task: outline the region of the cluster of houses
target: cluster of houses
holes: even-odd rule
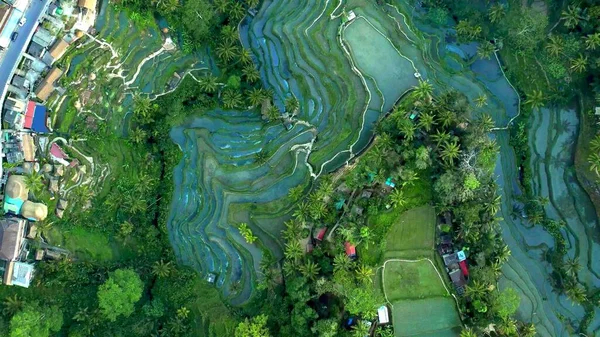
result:
[[[448,274],[453,285],[457,293],[462,296],[465,291],[469,276],[469,270],[464,250],[456,248],[448,230],[452,227],[451,216],[449,212],[445,212],[439,219],[438,228],[439,238],[438,251],[442,257]]]
[[[37,224],[48,217],[48,208],[45,204],[29,200],[32,196],[27,175],[37,171],[53,199],[57,199],[56,216],[62,218],[68,205],[67,199],[61,196],[62,188],[68,179],[74,183],[81,182],[87,168],[68,156],[58,143],[50,140],[51,131],[46,103],[54,94],[62,95],[65,91],[57,82],[64,72],[56,64],[73,41],[92,29],[96,16],[97,0],[64,1],[50,2],[41,23],[34,32],[22,55],[23,59],[7,85],[7,93],[2,106],[2,129],[0,133],[1,157],[3,163],[0,169],[0,197],[4,213],[0,218],[0,277],[3,284],[29,287],[34,273],[34,263],[45,258],[59,258],[62,253],[43,243],[31,243],[39,236]],[[20,10],[12,4],[6,8],[0,1],[0,60],[4,46],[5,30],[12,33],[15,29],[10,21],[13,15],[23,16],[24,9]],[[47,164],[40,164],[38,157],[47,157]],[[34,0],[22,0],[27,4]],[[70,27],[67,32],[66,25]]]

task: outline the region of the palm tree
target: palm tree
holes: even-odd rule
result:
[[[320,201],[315,201],[310,204],[310,209],[309,213],[311,218],[316,221],[317,220],[321,219],[326,215],[327,211],[326,204]]]
[[[366,284],[372,283],[372,277],[374,274],[373,269],[363,264],[361,264],[356,270],[356,277],[361,283]]]
[[[489,18],[492,23],[496,23],[500,21],[501,19],[505,17],[506,12],[505,11],[505,7],[501,4],[496,4],[492,6],[491,7],[488,14]]]
[[[152,110],[152,106],[151,102],[149,98],[144,96],[136,95],[134,98],[133,114],[142,121],[147,119],[151,114]]]
[[[281,113],[279,109],[275,106],[273,105],[269,107],[267,111],[267,118],[270,120],[268,121],[273,121],[278,119],[281,118]]]
[[[453,141],[447,141],[442,144],[440,154],[441,158],[447,163],[452,164],[454,160],[458,158],[461,152],[460,147],[456,140],[451,140]]]
[[[226,13],[227,10],[229,6],[229,0],[214,0],[213,4],[215,8],[218,12],[222,14]]]
[[[35,195],[42,191],[44,187],[44,184],[42,180],[42,176],[37,172],[33,171],[31,173],[25,176],[24,181],[26,187]]]
[[[565,261],[564,268],[566,273],[571,276],[576,277],[578,273],[578,272],[581,268],[581,266],[579,263],[578,258],[570,258]]]
[[[534,90],[529,94],[527,95],[527,99],[525,102],[526,104],[531,106],[532,110],[543,106],[545,98],[541,90]]]
[[[439,146],[444,143],[450,140],[451,139],[451,135],[446,132],[441,130],[437,130],[435,134],[431,136],[432,140]]]
[[[598,175],[600,175],[600,154],[596,152],[595,153],[591,153],[588,157],[588,162],[590,165],[590,169],[596,173]]]
[[[433,115],[433,114],[427,112],[422,114],[419,117],[418,126],[422,128],[427,132],[430,132],[433,126],[437,124]]]
[[[169,262],[165,262],[165,261],[161,259],[160,261],[156,261],[152,267],[152,274],[160,278],[168,277],[171,274],[172,270],[172,266],[170,260]]]
[[[236,22],[240,20],[245,16],[246,12],[241,2],[237,1],[230,3],[229,9],[228,11],[231,18]]]
[[[211,74],[207,74],[209,75],[202,77],[199,81],[199,85],[201,90],[207,93],[214,93],[217,89],[217,78]]]
[[[475,100],[475,102],[476,106],[480,108],[487,105],[488,104],[487,102],[488,98],[487,95],[483,94],[480,94]]]
[[[292,214],[298,221],[303,222],[307,219],[307,217],[309,214],[309,205],[305,202],[301,202],[303,203],[299,203],[297,208]]]
[[[418,85],[414,88],[414,93],[416,98],[421,99],[430,100],[433,93],[433,86],[426,80],[420,80]]]
[[[576,27],[579,23],[579,21],[583,18],[581,15],[582,10],[578,7],[570,5],[571,6],[568,6],[567,10],[563,11],[561,15],[561,20],[564,20],[564,24],[567,28],[572,29]]]
[[[284,102],[286,112],[290,113],[294,113],[299,107],[299,103],[295,96],[291,96],[286,98],[285,103]]]
[[[368,336],[369,334],[370,327],[362,320],[360,320],[357,324],[352,327],[353,333],[352,331],[352,336],[355,337],[361,337]]]
[[[241,62],[246,65],[252,64],[253,61],[252,58],[250,51],[247,49],[243,48],[239,51],[239,55],[238,56]]]
[[[229,25],[225,25],[221,30],[221,34],[225,40],[225,41],[229,43],[233,43],[235,41],[239,38],[239,34],[236,27],[234,26]]]
[[[310,280],[314,281],[318,275],[319,271],[320,271],[320,267],[311,260],[308,260],[307,262],[299,267],[299,269],[303,276],[309,280]]]
[[[546,45],[545,47],[548,52],[551,56],[557,57],[563,51],[564,41],[560,35],[550,35],[549,40],[550,40]]]
[[[140,128],[133,128],[135,129],[131,130],[130,135],[129,134],[131,141],[135,144],[140,144],[146,141],[148,137],[148,135],[146,131]]]
[[[256,106],[260,104],[264,101],[266,97],[266,93],[264,89],[260,88],[254,88],[248,91],[248,100],[249,102],[252,106]]]
[[[25,303],[16,294],[11,297],[7,297],[3,302],[2,304],[3,308],[2,310],[3,314],[7,316],[11,316],[20,311],[23,307]]]
[[[286,242],[285,248],[284,255],[286,259],[295,263],[296,262],[303,256],[303,250],[298,240],[294,240],[287,243]]]
[[[492,117],[488,114],[482,114],[478,120],[476,121],[477,125],[483,132],[487,132],[495,126],[495,123]]]
[[[456,115],[453,111],[446,109],[444,109],[439,112],[439,116],[438,117],[441,123],[441,127],[447,128],[453,124],[456,120]]]
[[[404,206],[406,203],[406,199],[404,195],[402,190],[398,189],[395,189],[390,195],[390,201],[393,207],[395,208]]]
[[[230,89],[223,91],[223,95],[222,98],[223,104],[226,108],[231,109],[242,105],[243,101],[242,96],[239,92],[231,89]]]
[[[473,298],[480,298],[484,295],[486,294],[488,287],[483,283],[478,280],[473,280],[470,284],[466,286],[465,292],[466,296]]]
[[[268,157],[268,156],[267,152],[261,150],[255,154],[255,161],[260,165],[264,164],[266,161]]]
[[[484,42],[480,44],[477,48],[477,55],[482,59],[490,59],[492,55],[493,55],[495,51],[495,45],[488,41],[484,41]]]
[[[256,8],[259,4],[260,0],[246,0],[246,3],[248,7],[252,9],[252,8]]]
[[[584,38],[586,47],[586,50],[596,50],[599,46],[600,48],[600,32],[592,34],[591,34],[587,36]]]
[[[566,295],[572,302],[577,303],[582,303],[586,301],[587,300],[587,296],[586,291],[581,285],[577,284],[567,285]]]
[[[411,141],[414,139],[416,129],[414,123],[407,118],[403,118],[398,120],[397,126],[400,132],[405,138],[406,140]]]
[[[587,68],[588,60],[587,56],[585,56],[581,54],[579,54],[579,55],[576,59],[572,61],[571,67],[575,72],[580,73],[584,72]]]
[[[217,56],[223,61],[228,62],[232,60],[236,57],[237,53],[237,47],[231,43],[225,42],[216,48]]]
[[[460,337],[477,337],[477,335],[473,329],[469,327],[465,327],[460,333]]]
[[[334,271],[347,271],[351,268],[353,263],[351,259],[344,253],[338,253],[334,258],[333,263],[334,267]]]
[[[511,252],[508,246],[507,245],[503,245],[496,253],[497,254],[496,259],[500,264],[505,263],[509,258],[511,254]]]
[[[600,135],[596,135],[592,141],[590,141],[590,149],[594,152],[599,152],[600,150]]]
[[[294,220],[289,220],[284,223],[286,227],[286,228],[283,232],[283,236],[286,240],[287,241],[297,241],[300,237],[302,233],[302,229],[301,225],[298,221]]]
[[[260,79],[260,74],[258,70],[254,65],[250,64],[248,64],[243,68],[242,73],[246,78],[249,82],[254,82]]]
[[[501,195],[497,194],[491,201],[486,201],[484,204],[484,208],[489,214],[493,215],[497,214],[500,209],[501,205]]]
[[[522,327],[520,334],[520,336],[527,337],[535,337],[537,334],[536,328],[534,324],[533,323],[529,323]]]

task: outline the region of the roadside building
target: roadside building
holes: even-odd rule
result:
[[[22,133],[21,136],[22,149],[23,153],[24,161],[28,162],[32,162],[36,161],[35,155],[36,149],[35,143],[33,137],[28,133]]]
[[[39,27],[34,34],[32,38],[32,41],[41,46],[44,48],[48,48],[50,45],[54,40],[54,36],[47,30],[41,27]]]
[[[11,128],[19,130],[22,128],[24,118],[23,114],[26,108],[26,102],[20,99],[8,96],[5,100],[3,108],[4,108],[3,119],[4,122],[8,123]]]
[[[449,275],[454,286],[458,294],[462,296],[464,294],[465,290],[465,286],[467,285],[467,281],[460,269],[456,269],[449,272]]]
[[[62,70],[54,66],[46,76],[40,83],[35,91],[36,97],[43,101],[46,101],[55,89],[56,89],[54,85],[55,81],[63,74]]]
[[[24,126],[25,129],[28,129],[38,133],[48,133],[47,120],[48,119],[47,110],[45,106],[40,104],[36,104],[34,101],[29,101],[26,111],[25,115]]]
[[[4,25],[0,33],[0,48],[7,48],[11,41],[11,36],[13,32],[17,29],[19,22],[23,14],[23,12],[17,9],[13,9],[6,20]]]
[[[2,3],[0,3],[0,31],[2,31],[7,23],[9,18],[12,11],[12,7],[6,4]]]
[[[54,62],[64,55],[65,52],[69,46],[69,42],[68,44],[64,39],[59,39],[61,40],[56,41],[50,50],[49,53],[52,58],[53,62]]]
[[[83,9],[85,9],[94,11],[96,10],[97,0],[79,0],[77,5]]]
[[[22,88],[29,89],[29,82],[25,77],[17,75],[14,75],[11,83],[17,87]]]
[[[16,261],[22,252],[25,241],[25,233],[27,222],[23,219],[12,217],[4,217],[0,219],[0,260],[7,261]]]
[[[42,58],[45,52],[45,48],[39,44],[34,41],[32,41],[28,47],[27,49],[27,53],[32,56],[36,58]]]

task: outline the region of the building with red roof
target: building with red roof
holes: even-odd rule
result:
[[[316,240],[321,241],[323,240],[327,231],[327,229],[328,228],[324,227],[318,230],[316,237]]]
[[[40,133],[48,133],[49,131],[47,124],[47,110],[45,106],[40,104],[36,104],[35,102],[29,101],[27,106],[25,115],[24,128]]]
[[[356,247],[350,243],[349,242],[345,242],[345,251],[347,256],[351,258],[355,258],[356,256]]]
[[[463,275],[466,277],[470,276],[469,275],[469,273],[468,266],[466,260],[464,260],[459,262],[459,265]]]

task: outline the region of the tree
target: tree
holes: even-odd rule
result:
[[[460,41],[464,41],[475,40],[481,36],[482,30],[481,26],[472,23],[467,20],[460,20],[456,27],[457,34]]]
[[[430,100],[433,93],[433,85],[431,84],[426,80],[419,80],[419,84],[415,87],[414,88],[414,94],[416,98],[421,99]]]
[[[225,14],[226,13],[229,6],[229,0],[214,0],[214,3],[213,1],[216,10],[221,14]]]
[[[291,97],[287,97],[284,104],[285,104],[285,108],[286,112],[290,113],[294,113],[299,107],[299,103],[297,99],[293,96],[289,96]]]
[[[260,79],[260,74],[259,72],[254,65],[250,64],[245,66],[242,70],[242,75],[250,82],[255,82]]]
[[[456,140],[451,140],[453,141],[447,141],[442,144],[440,152],[440,156],[446,163],[451,164],[455,161],[454,160],[458,158],[461,152],[460,147]]]
[[[2,304],[2,313],[7,316],[11,316],[13,315],[22,309],[24,308],[25,302],[19,298],[17,294],[12,295],[14,296],[10,296],[5,299],[4,300]]]
[[[390,195],[390,201],[393,207],[395,208],[404,206],[406,203],[406,199],[402,190],[400,189],[395,189]]]
[[[303,255],[303,250],[298,240],[294,240],[289,242],[285,244],[285,249],[284,254],[285,258],[289,260],[290,261],[297,262]]]
[[[194,45],[200,45],[208,40],[212,27],[214,27],[215,13],[213,6],[206,0],[197,0],[193,1],[188,1],[182,2],[183,5],[180,10],[181,16],[180,22],[184,25],[185,31],[191,39]]]
[[[352,331],[352,336],[355,337],[364,337],[369,335],[370,326],[369,326],[362,320],[360,320],[357,324],[352,327],[353,333]]]
[[[527,96],[527,100],[524,102],[528,105],[533,109],[539,108],[543,106],[544,104],[545,98],[541,90],[534,90],[529,94]]]
[[[311,260],[308,260],[308,261],[299,267],[299,269],[303,276],[309,280],[310,280],[314,281],[318,275],[319,271],[320,271],[320,267]]]
[[[274,121],[280,118],[281,118],[281,113],[278,108],[274,105],[273,105],[269,107],[267,111],[267,117],[269,120],[270,121]]]
[[[233,20],[237,22],[238,21],[242,19],[245,15],[245,10],[241,2],[237,1],[233,2],[231,2],[228,11],[228,13]]]
[[[423,113],[419,116],[418,125],[419,127],[423,128],[426,132],[430,132],[433,126],[437,124],[433,115],[434,114],[428,113]]]
[[[567,9],[562,12],[561,16],[561,20],[564,20],[564,24],[566,28],[572,29],[576,27],[583,18],[581,14],[582,10],[578,7],[577,6],[569,5]]]
[[[571,284],[567,286],[566,293],[567,296],[572,302],[577,303],[582,303],[586,301],[587,300],[587,296],[586,291],[581,285],[574,283],[576,284]]]
[[[477,55],[482,59],[490,59],[493,54],[494,54],[495,50],[495,46],[489,41],[485,41],[481,43],[480,43],[478,47],[477,48]]]
[[[250,90],[249,89],[248,98],[249,102],[252,106],[256,106],[262,103],[267,97],[265,90],[261,88],[254,88]]]
[[[158,277],[162,278],[167,277],[172,273],[173,269],[170,260],[169,262],[165,262],[165,261],[161,259],[162,260],[156,261],[153,265],[152,270],[152,274]]]
[[[245,65],[253,65],[253,62],[251,54],[249,50],[244,48],[241,48],[238,55],[240,62]]]
[[[463,328],[460,334],[460,337],[477,337],[477,335],[473,330],[473,329],[469,327],[465,327],[464,330]]]
[[[565,261],[564,268],[566,273],[571,276],[576,277],[578,273],[581,268],[578,258],[570,258]]]
[[[432,140],[439,146],[444,143],[449,141],[451,138],[450,134],[442,130],[437,130],[435,134],[431,136]]]
[[[351,315],[359,315],[367,319],[372,319],[376,317],[377,313],[377,309],[383,300],[379,294],[375,292],[373,287],[359,287],[346,290],[345,308]]]
[[[581,54],[579,54],[579,56],[571,62],[571,69],[578,73],[582,73],[582,72],[586,71],[588,62],[588,57]]]
[[[217,79],[214,75],[208,74],[200,79],[199,82],[200,89],[207,93],[213,93],[216,91],[217,87]]]
[[[590,170],[594,171],[597,175],[600,175],[600,154],[596,152],[592,153],[588,156],[588,162],[590,165]]]
[[[228,62],[229,62],[235,58],[237,54],[237,47],[234,45],[228,42],[224,42],[216,48],[216,51],[218,58],[227,63]]]
[[[143,284],[138,274],[130,269],[118,269],[111,273],[107,281],[99,287],[97,295],[100,309],[103,316],[112,322],[116,321],[118,316],[123,316],[127,317],[133,313],[135,303],[137,303],[141,297],[143,289]]]
[[[430,150],[428,147],[422,146],[416,150],[415,155],[415,167],[419,170],[424,170],[428,168],[431,164],[431,161]]]
[[[587,35],[584,39],[586,47],[586,50],[596,50],[599,46],[600,48],[600,32],[592,34],[588,35]]]
[[[130,131],[130,136],[129,134],[132,143],[136,144],[140,144],[144,143],[147,139],[148,135],[146,131],[140,128],[134,128],[134,129]]]
[[[557,57],[558,55],[562,53],[564,46],[564,41],[561,35],[550,35],[549,37],[549,41],[546,45],[545,47],[548,52],[551,56]]]
[[[268,316],[262,314],[250,319],[246,318],[244,321],[239,323],[235,330],[235,337],[270,337],[271,335],[266,325],[267,324]]]
[[[480,94],[475,100],[476,106],[480,108],[487,105],[488,104],[487,101],[488,100],[487,95],[483,94]]]
[[[338,253],[334,258],[333,264],[334,266],[334,271],[348,271],[351,267],[353,263],[351,259],[344,253]]]
[[[226,25],[222,27],[221,32],[222,37],[224,38],[227,43],[233,43],[237,40],[239,39],[239,32],[238,32],[236,27],[231,25]]]
[[[519,306],[520,302],[520,297],[518,293],[512,288],[505,288],[499,295],[494,304],[493,309],[497,313],[499,317],[505,320],[512,316],[517,310]]]
[[[246,223],[241,223],[237,226],[240,233],[244,238],[247,243],[252,244],[258,239],[253,233],[251,229]]]
[[[596,152],[600,152],[600,135],[597,135],[589,142],[591,151]]]
[[[504,5],[500,4],[496,4],[492,6],[491,6],[489,10],[488,15],[489,18],[492,23],[496,23],[499,22],[505,17],[506,13]]]
[[[10,337],[48,337],[52,333],[60,332],[63,322],[63,316],[62,312],[56,305],[48,308],[42,308],[34,304],[25,306],[22,310],[16,313],[10,320]]]
[[[26,187],[35,195],[36,195],[42,191],[44,187],[44,184],[42,180],[42,176],[37,172],[33,171],[31,173],[25,176],[24,181]]]
[[[364,284],[369,284],[373,282],[372,277],[374,274],[373,270],[369,267],[363,264],[361,264],[356,270],[356,276],[359,281]]]
[[[224,107],[228,109],[233,109],[233,108],[241,106],[243,102],[242,96],[241,96],[240,92],[232,89],[228,89],[223,92],[222,99]]]

